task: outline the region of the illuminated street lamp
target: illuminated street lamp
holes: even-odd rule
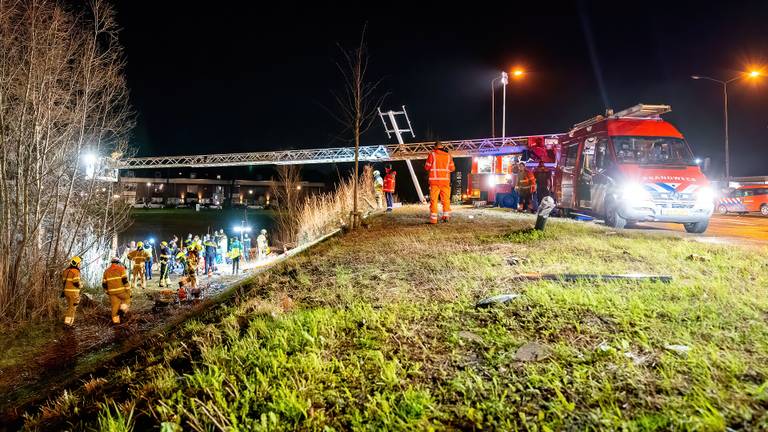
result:
[[[502,134],[504,135],[505,129],[505,124],[506,92],[506,86],[508,83],[508,75],[506,72],[502,72],[499,76],[493,79],[491,83],[491,90],[492,112],[492,137],[496,138],[495,137],[495,84],[498,80],[502,83],[503,87],[503,124],[502,128],[503,130]]]
[[[246,225],[245,224],[245,220],[242,220],[240,226],[234,226],[233,231],[240,234],[240,238],[241,244],[243,241],[244,232],[245,233],[250,233],[251,231],[251,227]]]
[[[509,82],[509,74],[506,72],[502,72],[499,76],[493,79],[491,83],[492,115],[492,137],[495,137],[495,84],[498,80],[503,85],[502,118],[502,142],[504,142],[506,138],[506,88]],[[524,70],[520,68],[516,68],[512,70],[512,78],[517,79],[522,78],[525,74]]]
[[[747,73],[742,74],[725,81],[706,76],[692,75],[691,78],[695,80],[708,80],[722,85],[723,90],[724,112],[725,151],[725,175],[726,185],[730,185],[730,169],[729,146],[729,136],[728,113],[728,102],[727,85],[732,82],[736,81],[745,77],[752,78],[756,78],[762,76],[762,72],[758,70],[753,70]]]

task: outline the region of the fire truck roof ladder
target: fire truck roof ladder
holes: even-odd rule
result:
[[[671,111],[671,107],[668,105],[658,105],[638,104],[636,105],[616,113],[610,118],[657,118],[661,115]]]
[[[659,118],[660,115],[671,111],[671,107],[668,105],[658,105],[638,104],[634,106],[615,113],[610,110],[607,111],[605,116],[599,115],[579,123],[574,124],[572,129],[576,130],[587,127],[604,120],[607,118],[612,119],[627,118],[644,119]]]

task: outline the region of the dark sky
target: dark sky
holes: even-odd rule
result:
[[[721,167],[723,150],[722,88],[711,82],[690,80],[691,73],[729,79],[752,65],[768,65],[768,1],[715,3],[701,2],[467,2],[452,6],[445,2],[369,2],[299,5],[292,2],[211,2],[123,0],[116,6],[128,63],[127,72],[138,123],[132,140],[142,155],[230,152],[346,145],[335,138],[342,128],[325,109],[334,109],[331,91],[341,89],[342,81],[335,64],[341,57],[336,43],[353,48],[366,21],[371,80],[382,79],[380,89],[389,93],[384,108],[407,105],[418,139],[433,136],[445,139],[490,137],[490,80],[500,71],[522,64],[529,73],[524,80],[509,85],[507,135],[565,132],[572,124],[603,112],[606,106],[619,110],[639,102],[671,104],[674,111],[667,117],[685,134],[697,156],[712,156],[714,166]],[[729,84],[732,175],[768,175],[768,77],[761,80]],[[388,141],[379,122],[363,139],[370,145]]]

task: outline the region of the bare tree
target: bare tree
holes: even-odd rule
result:
[[[376,98],[375,93],[380,81],[368,82],[366,77],[369,61],[365,43],[365,36],[366,26],[362,31],[358,47],[349,51],[340,46],[342,54],[342,60],[336,64],[344,79],[344,87],[343,91],[334,95],[339,110],[338,114],[332,114],[336,120],[344,126],[344,135],[351,135],[355,150],[353,184],[354,201],[350,224],[353,229],[359,225],[360,215],[358,200],[359,156],[360,137],[371,127],[376,117],[376,108],[381,105],[384,96]]]
[[[100,181],[97,175],[87,175],[83,162],[86,154],[100,155],[102,163],[127,152],[127,138],[133,118],[128,106],[128,90],[123,76],[124,62],[112,9],[103,0],[92,0],[83,8],[70,8],[55,0],[0,0],[0,315],[17,321],[53,315],[56,311],[60,283],[59,274],[71,254],[83,255],[85,275],[99,273],[116,234],[127,222],[128,206],[119,198],[121,192],[116,184]]]
[[[301,199],[302,195],[300,168],[296,165],[280,165],[277,170],[278,172],[278,178],[273,184],[273,195],[277,202],[278,212],[276,218],[278,240],[286,247],[292,247],[296,245],[299,231],[299,223],[301,210],[303,203]]]

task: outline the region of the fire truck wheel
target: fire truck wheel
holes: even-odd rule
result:
[[[764,216],[768,216],[768,204],[762,204],[760,208],[760,213]]]
[[[726,215],[728,212],[726,206],[722,205],[718,206],[718,213],[722,215]]]
[[[605,221],[606,225],[615,228],[624,228],[627,224],[627,220],[620,216],[616,207],[609,202],[609,203],[606,207],[606,212]]]
[[[683,223],[685,230],[689,233],[703,233],[707,230],[709,222],[708,220],[699,222],[692,223]]]

